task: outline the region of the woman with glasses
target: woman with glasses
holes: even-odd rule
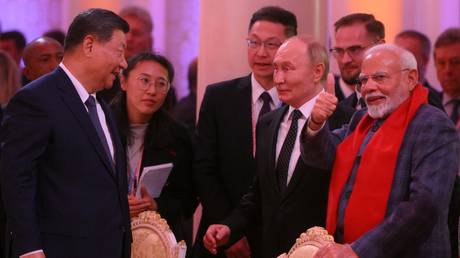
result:
[[[167,221],[178,240],[184,239],[184,233],[179,225],[180,217],[190,217],[193,213],[197,203],[192,184],[192,145],[187,129],[173,120],[163,107],[164,102],[174,76],[174,71],[172,65],[165,57],[152,53],[142,53],[132,57],[129,61],[127,69],[123,70],[121,81],[121,91],[111,104],[117,119],[119,131],[126,150],[128,174],[128,198],[131,217],[135,217],[140,213],[147,210],[155,210]],[[139,183],[144,168],[168,163],[172,163],[173,167],[159,196],[154,198],[149,194],[145,187]],[[135,195],[136,191],[141,193],[139,197]]]

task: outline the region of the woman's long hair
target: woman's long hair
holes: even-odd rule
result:
[[[169,146],[174,143],[175,132],[173,125],[174,121],[162,105],[153,115],[149,122],[145,136],[144,144],[147,146],[153,146],[160,149]],[[121,90],[114,99],[111,104],[116,118],[120,135],[125,146],[130,143],[131,134],[130,133],[129,122],[127,113],[126,92]],[[130,73],[136,66],[140,62],[144,61],[157,63],[167,70],[169,83],[172,83],[174,76],[174,69],[171,63],[163,56],[158,54],[147,52],[136,55],[129,59],[127,68],[123,70],[123,75],[126,80]]]
[[[13,60],[6,52],[0,50],[0,104],[7,104],[10,99],[16,92],[21,86],[20,81],[20,77],[19,70],[16,63]]]

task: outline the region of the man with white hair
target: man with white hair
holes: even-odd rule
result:
[[[327,230],[334,235],[337,243],[321,248],[315,257],[450,257],[449,232],[447,222],[449,203],[459,162],[460,141],[454,125],[442,111],[427,104],[427,90],[419,83],[416,61],[412,54],[394,45],[382,44],[371,48],[365,52],[358,88],[364,98],[368,108],[358,111],[351,120],[349,125],[331,132],[327,128],[326,120],[336,107],[337,99],[331,90],[320,94],[301,135],[302,156],[306,164],[314,167],[332,170],[327,217]]]

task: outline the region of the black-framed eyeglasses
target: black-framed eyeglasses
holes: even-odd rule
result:
[[[153,80],[150,78],[146,76],[138,76],[137,79],[139,83],[139,89],[145,91],[151,87],[152,86],[154,86],[157,91],[161,93],[167,93],[170,87],[170,82],[167,80],[163,78],[158,78]]]
[[[334,47],[329,50],[335,58],[342,58],[346,52],[350,57],[355,58],[362,54],[366,49],[374,45],[379,41],[376,41],[371,44],[366,46],[360,45],[353,45],[347,48]]]
[[[263,45],[265,49],[270,50],[276,50],[281,46],[282,42],[278,41],[280,40],[273,39],[262,41],[254,39],[249,39],[249,37],[246,41],[250,49],[255,49],[253,50],[261,49],[259,48]]]
[[[381,72],[377,72],[370,75],[360,75],[357,80],[356,88],[358,92],[361,92],[363,86],[364,87],[368,82],[370,77],[376,84],[382,85],[386,83],[391,77],[393,75],[400,72],[407,71],[411,70],[412,69],[406,68],[393,72],[394,73]]]

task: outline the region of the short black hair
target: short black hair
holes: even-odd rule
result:
[[[62,31],[58,29],[54,29],[56,30],[51,30],[44,33],[43,36],[49,37],[54,39],[60,43],[62,45],[64,45],[66,34]]]
[[[151,61],[159,64],[164,68],[167,70],[169,83],[170,82],[172,84],[174,77],[174,70],[173,66],[169,60],[165,57],[159,54],[154,53],[150,52],[143,52],[145,53],[140,53],[136,55],[135,55],[128,60],[128,65],[126,69],[123,69],[123,75],[125,78],[128,77],[129,73],[134,69],[139,62],[146,61]]]
[[[377,40],[385,39],[385,29],[383,23],[375,19],[374,15],[370,14],[362,13],[355,13],[348,15],[341,18],[336,22],[334,23],[335,31],[336,33],[339,28],[352,25],[356,23],[364,23],[366,30],[371,36],[375,36]]]
[[[447,29],[443,32],[440,34],[435,43],[434,46],[435,49],[441,47],[454,44],[456,43],[460,43],[460,27],[453,27]]]
[[[297,35],[297,20],[295,15],[291,12],[280,7],[276,6],[266,6],[256,11],[252,16],[249,26],[249,31],[257,21],[267,21],[282,24],[285,28],[284,33],[286,37],[291,37]]]
[[[113,12],[105,9],[93,8],[82,12],[76,16],[70,25],[65,40],[64,47],[64,51],[71,49],[82,42],[85,37],[90,34],[96,36],[99,41],[104,42],[110,41],[115,30],[120,30],[126,33],[129,31],[129,26],[127,22],[119,16]]]
[[[0,34],[0,40],[13,40],[17,49],[19,50],[23,50],[24,49],[26,45],[26,41],[25,37],[21,32],[16,30],[11,30],[13,31],[7,31]]]

